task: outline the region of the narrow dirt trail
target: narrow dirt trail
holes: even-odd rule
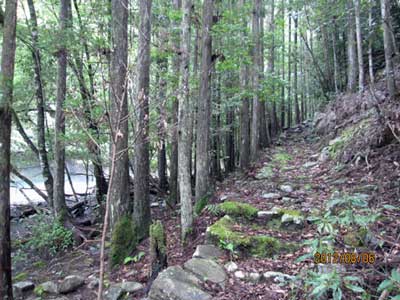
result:
[[[259,162],[245,175],[233,175],[220,185],[216,194],[220,201],[232,200],[253,205],[261,211],[270,211],[280,209],[299,212],[305,216],[309,215],[314,211],[322,211],[324,202],[329,198],[334,190],[341,187],[343,179],[337,180],[335,173],[331,171],[330,166],[321,161],[320,153],[310,129],[306,128],[300,128],[284,134],[278,144],[261,153]],[[290,277],[278,278],[272,275],[270,279],[257,280],[256,275],[251,281],[238,278],[237,273],[231,272],[227,289],[221,291],[216,299],[302,299],[303,295],[298,295],[299,291],[293,286],[280,284],[279,279],[285,280]],[[234,257],[233,261],[238,265],[238,270],[246,274],[263,274],[267,272],[279,272],[291,276],[298,275],[314,267],[312,259],[297,263],[296,259],[308,251],[307,247],[301,246],[298,250],[276,255],[270,258],[242,257]],[[303,226],[289,230],[278,230],[269,228],[265,223],[253,222],[240,230],[245,234],[251,236],[260,234],[275,237],[281,241],[300,245],[307,240],[314,239],[317,235],[315,227],[305,222]]]

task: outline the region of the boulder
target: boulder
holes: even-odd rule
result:
[[[223,256],[223,252],[217,247],[213,245],[209,244],[205,244],[207,245],[198,245],[193,255],[193,258],[197,258],[214,259]]]
[[[168,268],[159,274],[153,283],[148,296],[150,300],[189,300],[187,299],[196,300],[211,300],[212,296],[200,289],[201,282],[197,277],[190,273],[184,270],[179,266],[174,266]]]
[[[58,287],[58,289],[59,293],[64,294],[76,291],[77,289],[85,284],[85,280],[83,277],[75,275],[71,275],[66,277],[61,281]]]
[[[284,282],[288,280],[291,280],[295,278],[294,276],[289,275],[279,272],[272,271],[268,271],[268,272],[263,273],[263,278],[267,280],[271,279],[275,282]]]
[[[47,281],[49,282],[45,282],[40,285],[41,290],[44,292],[52,294],[57,294],[58,292],[58,286],[55,282],[51,281]]]
[[[234,274],[235,277],[241,280],[244,280],[246,277],[246,273],[243,273],[245,272],[238,270],[240,271],[236,271]]]
[[[114,284],[116,285],[112,285],[105,293],[105,299],[108,300],[119,300],[123,298],[124,292],[120,284]]]
[[[251,272],[253,273],[249,273],[247,278],[249,279],[247,280],[253,283],[259,283],[262,277],[262,274],[255,272]]]
[[[223,268],[218,264],[214,261],[209,259],[196,258],[192,258],[184,264],[184,268],[189,271],[196,275],[200,280],[205,281],[207,280],[212,282],[218,284],[223,287],[227,278],[226,274]]]
[[[33,282],[29,281],[20,281],[22,282],[18,282],[13,285],[14,289],[18,290],[20,292],[24,292],[28,291],[33,290],[35,286]]]

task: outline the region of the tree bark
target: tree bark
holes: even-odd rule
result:
[[[363,41],[362,38],[360,14],[360,0],[354,0],[355,16],[356,31],[357,49],[358,60],[359,76],[359,88],[360,92],[363,91],[364,87],[364,73],[363,54],[363,50],[362,45]]]
[[[137,72],[138,76],[137,113],[138,117],[136,129],[137,129],[135,148],[134,192],[134,204],[133,217],[137,227],[139,238],[140,239],[148,236],[151,219],[150,209],[149,188],[150,165],[149,156],[149,94],[150,72],[150,53],[151,31],[151,10],[152,0],[140,0],[139,5],[140,24],[139,33],[138,59],[137,61],[138,67]]]
[[[348,0],[347,8],[348,12],[348,22],[347,27],[348,25],[347,46],[348,71],[347,77],[348,83],[347,88],[349,92],[355,92],[356,88],[357,67],[356,54],[355,36],[354,27],[354,21],[353,8],[351,3],[352,2]]]
[[[372,36],[374,31],[373,26],[373,18],[372,14],[374,6],[375,6],[375,2],[374,0],[370,0],[370,5],[368,19],[369,36],[368,45],[368,54],[369,72],[370,82],[374,87],[375,82],[373,64],[373,49],[372,44],[373,46],[373,41]]]
[[[190,136],[191,120],[189,92],[189,81],[190,45],[190,30],[191,10],[192,4],[190,0],[183,0],[183,12],[181,42],[181,67],[180,69],[182,78],[181,79],[179,98],[179,109],[178,126],[179,130],[178,135],[178,168],[179,188],[181,203],[181,234],[182,242],[185,243],[189,233],[192,231],[193,217],[191,181],[190,166],[190,148],[191,146],[189,142]]]
[[[394,54],[391,38],[390,27],[390,0],[381,0],[381,11],[383,26],[384,49],[385,55],[385,68],[387,88],[390,96],[392,99],[395,95],[396,91],[395,79],[394,77],[394,73],[393,52]]]
[[[54,210],[55,216],[64,222],[68,214],[67,207],[65,201],[65,181],[64,177],[65,171],[65,143],[64,139],[65,133],[65,124],[64,103],[66,98],[67,86],[67,58],[68,54],[67,50],[68,30],[71,20],[71,4],[70,0],[60,0],[60,30],[62,37],[61,45],[58,51],[58,67],[57,90],[55,125],[54,158],[55,163],[53,196],[54,200]]]
[[[112,50],[111,52],[110,73],[111,120],[111,130],[112,144],[116,154],[114,158],[110,150],[110,165],[114,165],[115,172],[112,184],[110,183],[108,192],[110,205],[110,223],[112,230],[117,222],[124,216],[130,214],[130,210],[129,173],[128,144],[128,113],[127,90],[127,74],[128,52],[128,0],[111,0],[111,7]]]
[[[260,118],[260,103],[259,99],[260,85],[259,81],[261,70],[260,71],[261,61],[261,52],[260,29],[260,22],[261,0],[253,0],[252,23],[252,30],[253,40],[254,46],[252,55],[253,65],[252,75],[253,85],[253,106],[251,128],[251,134],[250,155],[252,161],[256,161],[258,156],[260,136],[259,128]]]
[[[296,124],[299,124],[301,121],[298,96],[298,44],[298,12],[296,9],[294,19],[294,56],[295,54],[294,63],[294,82],[293,93],[294,91],[295,116]]]
[[[292,57],[292,17],[291,0],[289,0],[289,10],[288,23],[289,21],[288,30],[288,78],[287,99],[287,127],[290,128],[292,124],[292,107],[291,94],[292,90],[291,87]]]
[[[197,202],[202,198],[207,196],[210,192],[209,168],[210,168],[209,142],[210,136],[211,86],[212,60],[212,46],[211,31],[213,19],[214,1],[212,0],[205,0],[203,4],[203,15],[202,38],[201,48],[202,52],[201,71],[200,96],[198,101],[196,140],[196,175],[195,198]]]
[[[41,54],[38,45],[38,29],[37,18],[33,0],[28,0],[28,5],[30,14],[32,47],[31,50],[32,56],[34,63],[34,68],[36,88],[37,108],[37,127],[38,155],[45,186],[47,193],[49,206],[53,208],[53,185],[54,183],[49,164],[46,147],[45,128],[45,98],[42,77]]]
[[[179,201],[178,178],[178,131],[177,127],[178,123],[178,116],[179,102],[176,94],[172,102],[171,118],[171,145],[170,168],[170,178],[169,183],[170,195],[168,199],[168,206],[173,209]],[[179,86],[180,66],[180,39],[179,28],[180,24],[176,21],[172,23],[172,32],[173,48],[175,49],[175,53],[173,57],[172,66],[172,70],[176,78],[173,86],[175,91],[177,91]],[[181,9],[181,0],[173,0],[173,9],[178,13]]]
[[[282,27],[282,81],[285,82],[285,59],[286,55],[285,50],[285,6],[285,0],[282,0],[281,4],[282,14],[282,19],[284,23]],[[280,111],[281,109],[280,116],[280,125],[281,131],[285,126],[285,112],[286,114],[285,108],[286,110],[285,103],[285,86],[286,85],[282,84],[281,91],[281,104]]]
[[[242,96],[242,102],[240,110],[240,161],[239,163],[242,170],[248,168],[250,161],[250,138],[249,101],[248,97],[246,96]],[[244,95],[248,87],[248,68],[246,64],[242,58],[240,69],[240,89]],[[245,17],[242,17],[242,23],[243,29],[240,31],[242,44],[245,45],[247,23]],[[245,4],[245,0],[239,0],[239,9],[243,8]]]
[[[0,88],[0,183],[0,299],[9,300],[13,300],[12,281],[11,250],[10,227],[10,170],[11,124],[12,117],[11,112],[13,97],[13,85],[15,61],[16,39],[17,0],[7,0],[6,3],[4,17],[3,40],[1,59]]]

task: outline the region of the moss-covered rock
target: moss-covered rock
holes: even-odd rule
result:
[[[365,228],[359,228],[361,229],[349,231],[348,233],[344,235],[343,240],[346,245],[353,247],[360,247],[365,245],[366,238],[368,233],[368,230]]]
[[[294,249],[294,245],[283,242],[276,238],[264,235],[250,236],[246,234],[235,230],[234,228],[236,224],[233,219],[228,216],[225,216],[208,228],[208,238],[214,242],[219,243],[222,241],[226,243],[232,243],[237,251],[259,257],[270,257],[274,255]]]
[[[256,174],[255,178],[260,180],[269,179],[273,177],[274,173],[273,167],[269,165],[264,167]]]
[[[112,234],[110,254],[110,262],[112,267],[116,265],[121,264],[124,260],[136,247],[138,242],[137,237],[136,227],[132,221],[128,216],[123,217],[116,223]]]
[[[149,275],[153,278],[155,276],[163,269],[167,267],[167,255],[166,238],[164,228],[161,221],[157,221],[150,226],[150,256],[151,270]]]
[[[288,162],[290,162],[292,159],[291,155],[288,155],[290,154],[284,152],[280,152],[275,154],[272,159],[272,162],[279,165],[280,166],[286,166]]]
[[[228,201],[223,203],[219,204],[219,210],[223,213],[230,216],[235,217],[243,217],[249,220],[253,219],[257,217],[258,209],[251,205],[246,203],[236,202],[232,201]]]

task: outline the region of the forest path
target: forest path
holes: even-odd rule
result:
[[[255,166],[244,175],[232,175],[218,187],[216,195],[220,201],[236,201],[253,205],[259,209],[259,214],[280,210],[284,210],[304,217],[300,226],[288,223],[287,227],[274,228],[259,218],[250,223],[237,225],[237,229],[247,236],[253,237],[258,235],[271,236],[283,243],[300,245],[296,250],[282,252],[268,258],[243,255],[239,256],[233,255],[233,260],[238,266],[238,271],[229,273],[230,279],[227,288],[219,293],[216,299],[287,299],[293,295],[296,300],[305,296],[297,294],[302,291],[294,287],[295,281],[286,280],[291,277],[314,267],[313,259],[308,259],[302,262],[295,261],[310,250],[301,243],[317,238],[318,234],[315,227],[309,224],[305,219],[314,211],[323,211],[324,202],[331,197],[334,190],[344,188],[346,180],[335,170],[331,170],[331,166],[325,162],[318,148],[317,137],[313,135],[311,127],[299,126],[283,133],[275,145],[260,153],[260,159]],[[281,284],[280,280],[286,282],[285,286]],[[256,274],[260,274],[262,278],[258,278]],[[279,273],[286,274],[279,277]]]

